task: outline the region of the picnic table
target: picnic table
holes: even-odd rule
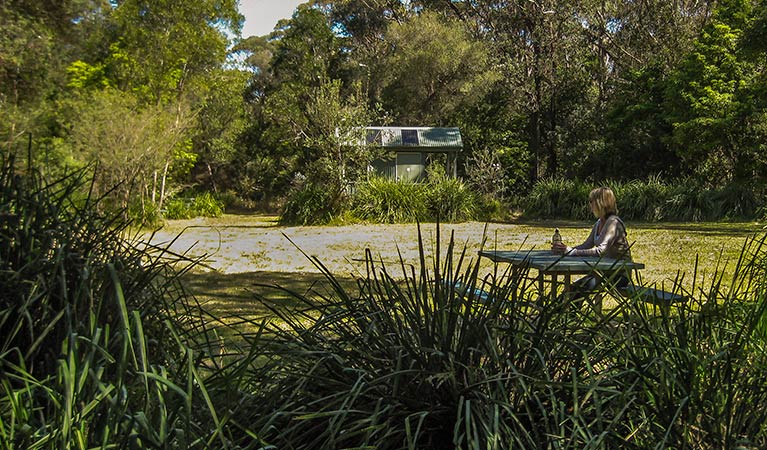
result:
[[[596,272],[605,273],[617,270],[625,270],[629,271],[640,270],[645,267],[643,263],[603,257],[571,256],[556,255],[549,250],[483,250],[479,252],[479,257],[485,257],[495,262],[511,264],[513,269],[533,268],[539,272],[537,278],[540,292],[544,292],[545,285],[549,284],[552,297],[556,295],[561,275],[565,290],[570,287],[572,275],[585,275]],[[595,309],[601,312],[601,296],[597,296],[594,300]]]

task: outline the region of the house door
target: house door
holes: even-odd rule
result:
[[[421,153],[413,152],[399,152],[397,156],[396,168],[397,172],[397,179],[401,181],[419,181],[423,174],[423,165]]]

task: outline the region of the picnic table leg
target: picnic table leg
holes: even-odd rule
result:
[[[557,295],[557,290],[558,278],[556,273],[551,274],[551,294],[552,300],[556,299]]]
[[[594,311],[599,315],[603,314],[602,313],[603,301],[603,296],[602,292],[596,292],[592,297],[591,295],[592,300],[592,304]]]

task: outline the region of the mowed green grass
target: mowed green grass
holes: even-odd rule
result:
[[[627,223],[634,259],[647,265],[641,273],[644,282],[669,286],[679,277],[686,289],[692,289],[694,273],[696,290],[705,289],[718,274],[724,274],[723,285],[729,285],[732,274],[746,242],[764,232],[764,224],[756,222],[743,223]],[[364,267],[350,268],[350,264],[364,258],[364,248],[383,260],[390,273],[400,273],[399,258],[400,253],[407,264],[417,265],[418,226],[414,224],[404,225],[358,225],[319,227],[277,227],[275,217],[226,215],[218,219],[195,220],[191,231],[189,220],[169,223],[165,231],[191,233],[209,228],[234,229],[302,237],[309,243],[314,235],[326,240],[335,235],[339,239],[326,247],[319,245],[310,253],[330,269],[346,289],[355,293],[356,283],[354,273],[364,273]],[[258,320],[269,317],[271,313],[256,297],[268,298],[277,307],[292,308],[300,306],[289,292],[330,295],[330,288],[323,275],[314,269],[310,261],[305,260],[294,270],[285,270],[285,264],[275,264],[280,270],[269,270],[269,266],[231,273],[221,271],[195,270],[185,275],[187,286],[211,315],[233,324],[243,319]],[[512,249],[546,248],[554,227],[560,228],[565,242],[574,246],[585,239],[592,224],[587,222],[549,221],[503,224],[442,224],[440,228],[443,253],[451,233],[456,237],[456,256],[465,246],[468,257],[475,257],[484,239],[485,248]],[[436,224],[420,224],[427,254],[432,255],[435,247]],[[492,271],[492,262],[482,259],[482,270]],[[270,254],[270,249],[253,248],[253,253]],[[360,243],[360,232],[365,236],[364,245]],[[343,239],[354,234],[354,239]],[[252,234],[244,238],[252,239]]]

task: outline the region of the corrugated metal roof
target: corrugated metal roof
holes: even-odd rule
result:
[[[365,127],[367,144],[372,145],[378,145],[389,148],[438,148],[461,149],[463,146],[459,128],[454,127],[438,128],[434,127]]]

